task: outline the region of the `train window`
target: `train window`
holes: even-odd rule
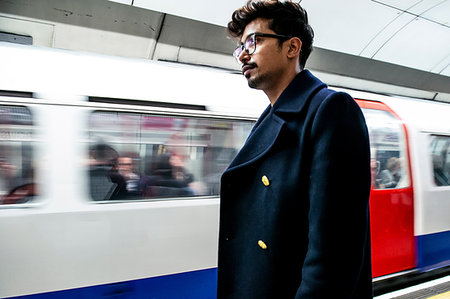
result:
[[[34,181],[34,166],[33,151],[34,129],[31,112],[26,107],[8,106],[0,106],[0,204],[4,205],[15,204],[20,204],[32,201],[36,194],[36,187]]]
[[[431,156],[433,167],[434,181],[437,186],[450,186],[450,136],[431,136],[430,149]]]
[[[408,187],[410,184],[406,147],[406,139],[402,123],[387,111],[371,109],[363,109],[369,132],[371,152],[372,186],[375,189],[402,188]]]
[[[95,111],[89,117],[89,139],[90,143],[89,160],[90,194],[94,201],[114,200],[183,198],[197,196],[218,196],[220,177],[243,144],[253,124],[253,121],[243,121],[188,117],[160,116],[115,112]]]

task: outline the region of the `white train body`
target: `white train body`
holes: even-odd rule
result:
[[[219,161],[228,161],[243,143],[252,124],[269,103],[262,92],[251,90],[241,76],[220,71],[138,60],[12,45],[0,42],[0,108],[28,115],[33,120],[22,126],[15,119],[0,124],[0,157],[5,164],[9,154],[15,171],[25,164],[32,168],[32,185],[25,182],[32,190],[20,190],[13,194],[1,189],[0,220],[0,298],[42,294],[47,294],[53,298],[72,296],[87,298],[123,296],[131,298],[215,298],[219,199],[217,192]],[[450,248],[450,186],[436,186],[433,180],[433,166],[429,153],[430,135],[445,136],[450,139],[450,105],[349,91],[355,98],[386,103],[406,124],[414,201],[414,238],[443,232],[443,239]],[[144,162],[168,151],[182,152],[185,164],[199,181],[189,184],[189,195],[179,197],[162,192],[170,187],[149,188],[155,195],[145,198],[93,200],[95,184],[89,176],[89,167],[95,164],[92,146],[99,141],[110,142],[119,154],[132,151],[140,157],[133,157],[142,166]],[[411,269],[424,268],[437,263],[416,263]],[[439,262],[443,265],[450,259],[445,253]],[[121,184],[108,182],[115,188]],[[28,191],[30,197],[20,196]],[[221,160],[227,152],[230,157]]]

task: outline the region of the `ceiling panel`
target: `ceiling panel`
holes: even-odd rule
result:
[[[246,1],[242,0],[230,0],[222,1],[200,0],[183,1],[177,0],[167,0],[163,1],[159,0],[134,0],[133,5],[134,6],[157,11],[163,12],[174,15],[218,25],[225,26],[231,18],[231,15],[235,9],[243,5]]]
[[[450,53],[448,53],[447,57],[442,60],[439,64],[435,65],[433,69],[431,71],[435,73],[445,74],[447,68],[447,72],[449,71],[448,67],[450,66]]]
[[[417,3],[417,4],[412,7],[408,9],[408,12],[418,15],[422,15],[428,11],[433,10],[437,7],[448,1],[449,0],[424,0]]]
[[[391,9],[396,9],[400,11],[407,11],[413,14],[419,15],[437,5],[442,2],[448,0],[391,0],[371,0],[371,1],[393,8]]]
[[[398,32],[416,18],[409,14],[401,13],[393,20],[389,23],[379,32],[374,37],[364,48],[359,54],[364,57],[373,58],[383,46],[385,44]]]
[[[449,55],[450,35],[450,30],[445,27],[435,23],[427,21],[423,19],[417,18],[397,34],[382,48],[378,52],[374,57],[375,59],[402,65],[423,70],[430,71],[444,60]]]
[[[442,75],[449,76],[450,78],[450,64],[448,64],[446,68],[441,72]]]
[[[389,6],[395,7],[401,10],[406,10],[412,7],[421,3],[422,2],[424,2],[424,0],[370,0],[370,1],[382,4]],[[427,0],[425,0],[426,3]]]
[[[441,3],[437,5],[431,9],[422,14],[421,17],[432,20],[439,23],[444,25],[450,28],[450,0],[444,1],[443,3],[442,0],[441,1]]]
[[[420,1],[414,0],[409,1],[399,0],[390,1],[382,0],[381,1],[375,0],[371,0],[373,1],[399,11],[404,11],[412,15],[419,16],[439,23],[444,24],[450,25],[450,0],[424,0]]]
[[[325,1],[305,0],[300,3],[308,11],[308,15],[311,25],[315,32],[315,45],[319,47],[356,55],[359,55],[375,36],[388,24],[398,16],[399,12],[383,5],[370,1],[356,1],[352,0],[334,1]]]

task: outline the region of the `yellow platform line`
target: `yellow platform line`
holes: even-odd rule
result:
[[[450,291],[437,295],[430,297],[426,298],[429,299],[450,299]]]

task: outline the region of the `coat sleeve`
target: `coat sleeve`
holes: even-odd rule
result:
[[[361,280],[368,280],[371,285],[370,264],[369,194],[370,190],[370,154],[367,128],[361,111],[357,104],[347,93],[332,93],[320,104],[312,121],[311,131],[311,165],[309,189],[308,238],[308,247],[302,270],[302,281],[297,291],[296,298],[354,298],[359,291]]]

